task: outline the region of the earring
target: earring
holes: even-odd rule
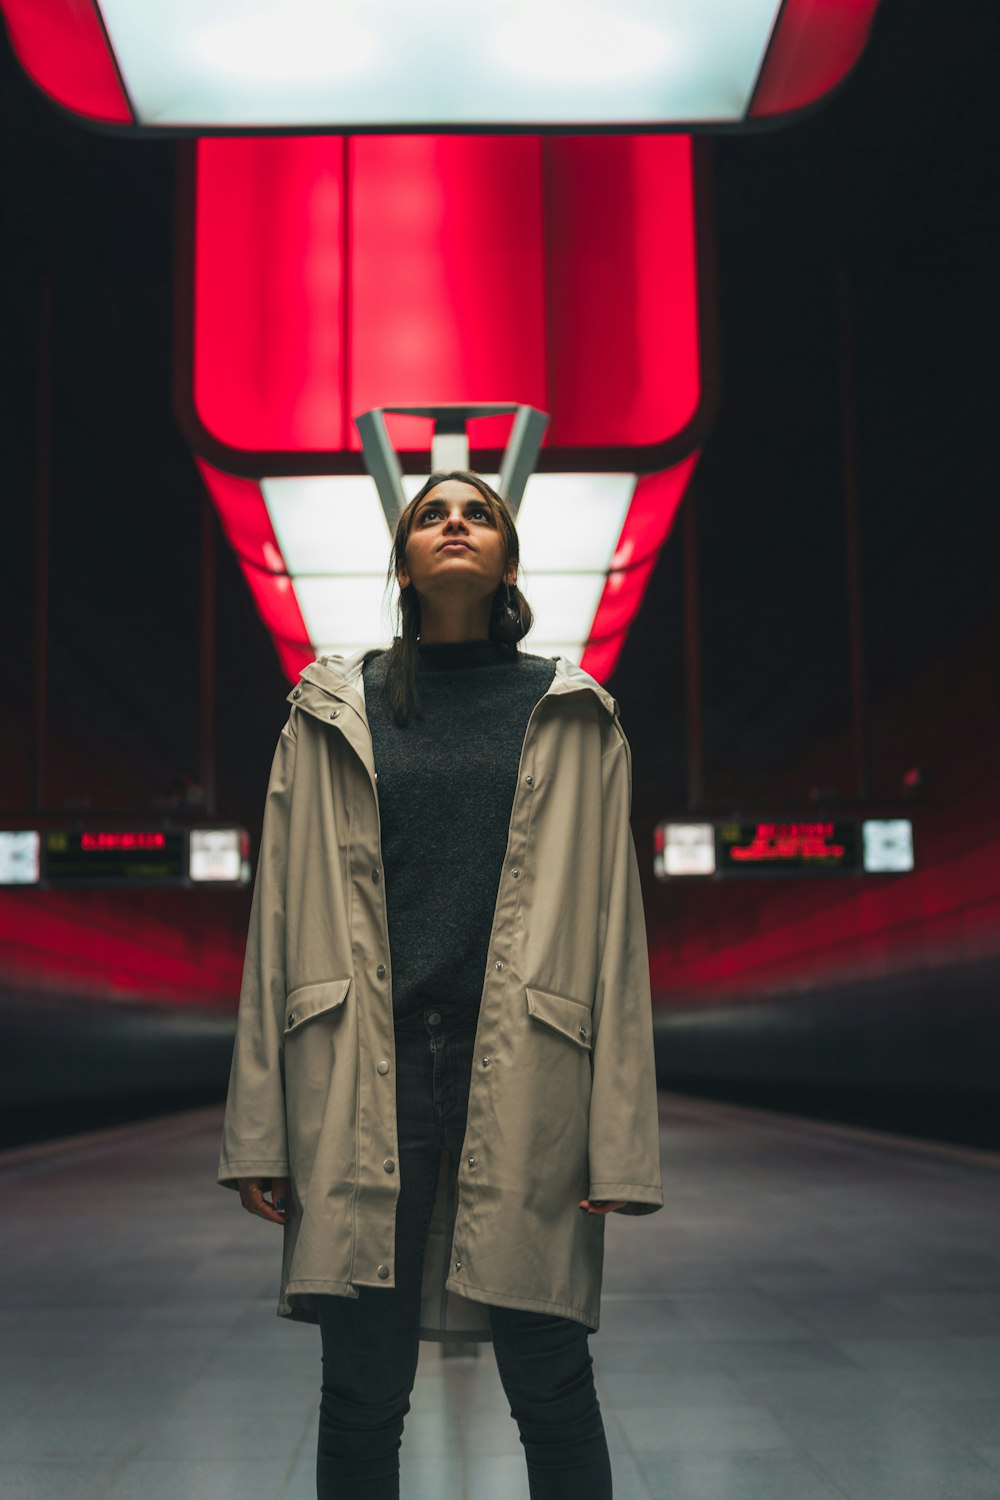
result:
[[[517,615],[516,609],[512,606],[511,601],[510,589],[505,580],[506,602],[506,613],[512,618],[516,619]]]

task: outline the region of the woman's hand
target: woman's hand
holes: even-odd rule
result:
[[[606,1214],[624,1206],[627,1200],[594,1200],[584,1199],[578,1205],[580,1209],[588,1213],[599,1214]]]
[[[250,1212],[268,1220],[283,1225],[287,1223],[290,1217],[290,1211],[287,1206],[290,1196],[288,1179],[279,1178],[267,1179],[249,1179],[239,1178],[238,1183],[242,1206]],[[269,1188],[271,1192],[272,1203],[265,1200],[264,1193]]]

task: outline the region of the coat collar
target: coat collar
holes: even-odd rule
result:
[[[330,654],[317,658],[298,673],[301,679],[320,688],[324,694],[342,701],[366,718],[362,669],[365,659],[390,649],[387,644],[372,644],[348,654]],[[555,674],[544,696],[575,691],[591,691],[611,717],[617,717],[619,710],[618,702],[595,678],[567,658],[557,656]],[[302,695],[301,687],[287,694],[288,700],[298,702]]]

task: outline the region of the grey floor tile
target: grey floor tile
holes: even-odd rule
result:
[[[722,1372],[677,1372],[668,1370],[657,1377],[655,1388],[657,1397],[665,1409],[675,1411],[689,1406],[710,1407],[745,1406],[746,1392],[732,1375]],[[648,1404],[650,1392],[649,1374],[634,1372],[603,1371],[595,1366],[595,1378],[600,1398],[620,1409]]]
[[[172,1500],[276,1500],[285,1490],[289,1467],[287,1459],[232,1457],[221,1459],[193,1459],[188,1455],[181,1453],[170,1458],[138,1460],[128,1463],[108,1490],[101,1495],[101,1500]],[[310,1500],[315,1500],[315,1480]]]
[[[465,1493],[469,1500],[529,1500],[529,1493],[526,1464],[523,1455],[518,1456],[494,1455],[477,1455],[474,1462],[469,1467],[467,1478],[468,1486]],[[441,1490],[430,1490],[420,1500],[442,1500]]]
[[[892,1340],[873,1339],[842,1341],[840,1348],[859,1366],[876,1371],[887,1384],[913,1396],[991,1398],[1000,1406],[1000,1337],[969,1337]]]
[[[919,1337],[1000,1335],[1000,1295],[993,1291],[973,1290],[939,1290],[908,1294],[895,1291],[886,1299],[907,1317],[911,1333]]]
[[[4,1451],[11,1454],[30,1454],[34,1459],[68,1461],[125,1455],[135,1448],[147,1429],[146,1423],[120,1419],[112,1413],[101,1417],[79,1416],[39,1404],[38,1408],[30,1414],[21,1413],[3,1424]]]
[[[137,1458],[151,1460],[166,1459],[181,1452],[192,1459],[273,1458],[276,1454],[290,1453],[292,1443],[297,1444],[307,1423],[313,1420],[314,1413],[304,1408],[297,1412],[234,1411],[227,1415],[210,1419],[192,1410],[183,1416],[169,1415],[146,1430],[137,1446]]]
[[[103,1500],[118,1466],[118,1460],[78,1458],[66,1461],[37,1459],[31,1462],[0,1461],[0,1495],[5,1500]]]
[[[400,1480],[401,1494],[408,1500],[446,1500],[464,1500],[465,1496],[476,1492],[469,1489],[470,1476],[468,1458],[451,1455],[433,1457],[400,1451]],[[315,1500],[315,1485],[312,1495],[305,1494],[302,1500]]]
[[[836,1345],[816,1338],[788,1340],[715,1340],[712,1345],[719,1367],[737,1376],[743,1371],[803,1371],[834,1368],[856,1369],[855,1362]]]
[[[817,1464],[848,1500],[998,1500],[997,1472],[977,1454],[961,1447],[926,1444],[867,1443],[863,1444],[829,1442],[814,1448],[812,1454]]]
[[[792,1440],[766,1409],[746,1402],[740,1406],[731,1406],[720,1412],[718,1406],[671,1408],[642,1406],[615,1409],[613,1415],[631,1451],[638,1455],[663,1452],[680,1452],[688,1449],[728,1452],[792,1447]]]
[[[1000,1409],[995,1399],[981,1395],[974,1397],[909,1397],[911,1404],[923,1420],[937,1430],[939,1425],[947,1439],[975,1448],[995,1442],[1000,1434]]]
[[[762,1293],[749,1292],[735,1295],[718,1294],[690,1295],[677,1300],[678,1311],[682,1322],[702,1337],[735,1340],[745,1337],[756,1341],[781,1340],[812,1337],[810,1328],[777,1300]]]
[[[639,1456],[639,1461],[654,1500],[844,1500],[844,1493],[819,1471],[807,1457],[795,1453],[772,1451],[744,1452],[727,1455],[688,1452]]]

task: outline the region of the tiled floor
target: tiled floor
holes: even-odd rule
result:
[[[998,1500],[1000,1482],[1000,1157],[880,1137],[672,1095],[663,1099],[664,1212],[609,1221],[602,1328],[592,1344],[619,1500]],[[5,1500],[313,1500],[320,1355],[318,1331],[274,1316],[280,1231],[248,1215],[214,1180],[221,1110],[214,1108],[0,1156],[0,1495]],[[445,1359],[437,1345],[424,1345],[402,1449],[403,1500],[527,1500],[523,1455],[487,1345],[477,1358]]]

